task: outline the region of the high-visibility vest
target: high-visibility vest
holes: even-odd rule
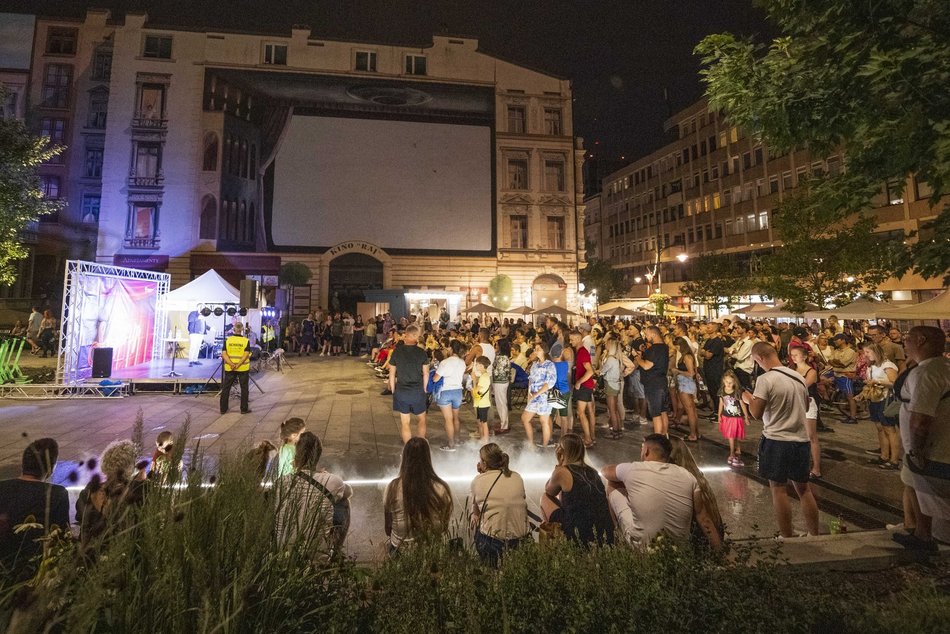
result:
[[[229,358],[233,361],[237,361],[243,358],[249,345],[249,340],[242,336],[232,335],[227,338],[225,342],[225,349]],[[250,362],[249,358],[234,371],[241,372],[247,372],[250,368]],[[230,371],[229,367],[224,368]]]
[[[265,326],[263,330],[263,336],[262,338],[264,342],[269,342],[275,339],[275,332],[273,328],[269,326]]]

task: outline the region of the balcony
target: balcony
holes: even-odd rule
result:
[[[163,172],[159,171],[157,174],[147,175],[138,175],[132,171],[128,178],[128,183],[130,187],[143,188],[159,188],[163,186],[164,178]]]
[[[128,248],[141,249],[158,249],[160,246],[160,237],[157,235],[153,237],[133,237],[127,235],[124,240],[124,246]]]
[[[152,112],[136,112],[133,116],[131,126],[134,130],[141,130],[162,132],[167,130],[167,119],[159,116]]]

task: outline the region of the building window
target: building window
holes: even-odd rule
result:
[[[287,45],[268,43],[264,45],[263,63],[267,65],[287,65]]]
[[[898,181],[891,181],[886,184],[886,199],[888,205],[898,205],[904,203],[904,198],[901,189],[901,183]]]
[[[745,216],[737,216],[735,220],[735,233],[738,234],[744,233],[746,229],[745,226]]]
[[[217,214],[217,203],[213,195],[206,195],[203,200],[199,221],[199,239],[207,239],[211,240],[215,239],[216,234]]]
[[[98,194],[84,194],[82,199],[81,218],[82,222],[86,224],[93,224],[98,223],[101,203],[101,196]]]
[[[85,152],[85,158],[83,176],[86,178],[92,178],[101,179],[102,175],[103,153],[103,148],[87,148]]]
[[[512,190],[528,190],[528,163],[527,159],[508,159],[508,188]]]
[[[763,163],[763,150],[761,146],[754,149],[754,164],[759,165]]]
[[[89,103],[89,109],[87,121],[87,127],[97,129],[106,129],[108,105],[108,94],[98,90],[90,94]]]
[[[547,240],[549,249],[558,250],[563,250],[565,247],[565,220],[563,216],[549,216],[547,219]]]
[[[256,180],[257,164],[257,160],[256,145],[251,143],[249,151],[249,178],[252,180]]]
[[[827,166],[828,174],[832,177],[838,176],[841,172],[841,161],[838,156],[834,156],[827,159]]]
[[[750,152],[746,152],[742,154],[742,164],[744,169],[750,169],[752,166],[752,156]]]
[[[94,55],[91,75],[91,79],[95,81],[108,81],[111,75],[112,55],[112,50],[97,50]]]
[[[155,205],[145,204],[133,204],[130,211],[129,228],[127,236],[127,247],[153,248],[157,246],[156,236],[157,228],[157,209]]]
[[[78,30],[74,28],[50,27],[47,33],[46,54],[51,55],[75,55],[76,49]]]
[[[42,106],[48,108],[66,108],[69,104],[69,96],[73,69],[71,65],[65,64],[47,64],[41,95]]]
[[[411,75],[427,75],[427,57],[420,55],[407,55],[405,59],[405,73]]]
[[[202,166],[203,171],[214,171],[217,169],[218,155],[218,138],[215,132],[209,132],[205,135],[204,144]]]
[[[136,147],[135,162],[133,170],[133,176],[136,180],[136,184],[143,185],[156,185],[161,176],[161,167],[160,144],[156,143],[138,143]]]
[[[164,118],[165,95],[165,86],[161,84],[142,84],[140,89],[139,106],[139,111],[138,116],[143,119],[150,120],[158,120]]]
[[[524,249],[528,248],[528,217],[525,215],[516,215],[510,217],[510,247],[514,249]]]
[[[252,201],[249,206],[247,221],[247,240],[252,243],[255,239],[256,225],[255,205]]]
[[[525,133],[526,129],[526,111],[524,107],[520,106],[509,106],[507,110],[508,125],[507,129],[509,133]]]
[[[545,131],[547,135],[560,136],[562,133],[562,113],[561,109],[553,108],[545,108],[544,111]]]
[[[779,191],[779,183],[778,176],[771,176],[769,179],[769,194],[777,194]]]
[[[550,191],[565,191],[565,165],[563,160],[549,160],[544,161],[545,181],[545,190]]]
[[[792,171],[786,171],[782,173],[782,184],[783,190],[787,191],[793,188]]]
[[[377,72],[377,53],[374,51],[357,51],[355,54],[355,70],[367,72]]]
[[[60,177],[52,175],[40,175],[40,186],[44,199],[58,199],[60,196]]]
[[[933,189],[926,181],[919,179],[915,176],[914,178],[915,192],[915,199],[920,200],[929,199],[933,194]],[[830,161],[829,166],[830,168]]]
[[[58,118],[43,118],[41,121],[41,136],[47,137],[51,145],[61,146],[65,143],[66,133],[66,119]],[[59,164],[63,163],[64,157],[62,152],[51,158],[47,163],[54,164]]]
[[[172,55],[172,36],[145,35],[142,56],[146,58],[165,59],[171,59]]]

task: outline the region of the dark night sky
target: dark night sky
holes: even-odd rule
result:
[[[767,33],[763,14],[752,6],[752,0],[338,0],[332,2],[315,0],[93,0],[0,0],[0,11],[33,12],[50,15],[69,13],[81,16],[85,7],[108,7],[118,14],[129,8],[145,9],[153,21],[178,25],[213,25],[222,30],[271,31],[288,33],[291,24],[309,24],[318,36],[413,44],[429,42],[433,32],[477,36],[482,50],[571,79],[574,86],[576,132],[585,138],[586,147],[604,158],[631,160],[663,144],[662,123],[669,111],[683,108],[703,94],[692,49],[705,34],[727,31],[748,36]],[[663,103],[663,88],[668,90],[670,104]]]

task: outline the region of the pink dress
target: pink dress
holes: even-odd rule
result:
[[[738,399],[735,395],[726,394],[721,397],[723,408],[719,424],[720,431],[725,439],[745,439],[745,424],[740,403]]]

